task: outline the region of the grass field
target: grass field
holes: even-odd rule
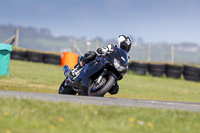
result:
[[[119,132],[128,133],[132,132],[141,133],[195,133],[199,132],[200,120],[200,112],[193,112],[162,109],[136,108],[127,108],[114,106],[101,106],[87,105],[72,103],[56,103],[27,99],[4,98],[0,96],[0,133],[63,133],[67,132],[76,133],[91,133],[104,132],[108,133]],[[130,72],[123,80],[119,82],[120,87],[120,91],[116,96],[106,95],[106,97],[131,98],[136,99],[166,100],[175,101],[200,102],[200,83],[171,79],[163,77],[164,78],[159,78],[148,76],[143,76],[135,75]],[[57,93],[58,88],[64,77],[62,70],[60,66],[50,65],[45,64],[11,60],[10,65],[10,73],[9,77],[0,77],[0,90],[8,90],[32,92],[51,93]]]
[[[160,109],[136,108],[125,108],[114,106],[102,106],[86,105],[71,103],[56,103],[39,101],[31,100],[27,100],[11,98],[0,98],[0,132],[3,133],[67,133],[104,133],[129,133],[133,132],[140,133],[199,133],[200,117],[200,112],[190,112]]]
[[[133,99],[145,99],[154,100],[173,101],[196,102],[200,102],[200,82],[192,82],[181,79],[175,79],[163,77],[162,78],[158,77],[153,77],[149,75],[145,76],[135,75],[130,72],[119,82],[120,90],[117,95],[113,95],[107,94],[106,97],[128,98]],[[0,90],[10,90],[34,92],[49,93],[57,93],[60,85],[64,78],[63,72],[61,66],[50,65],[41,63],[37,63],[27,62],[21,61],[11,60],[10,65],[10,73],[9,77],[0,77]]]

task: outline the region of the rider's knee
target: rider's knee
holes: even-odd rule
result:
[[[86,64],[95,59],[97,55],[96,52],[92,51],[89,51],[84,55],[83,62]]]
[[[109,93],[112,94],[110,95],[117,94],[119,90],[119,86],[120,85],[116,84],[109,90]]]

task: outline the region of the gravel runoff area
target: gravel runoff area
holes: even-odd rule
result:
[[[27,99],[33,99],[46,101],[57,102],[72,102],[85,104],[100,105],[114,106],[129,107],[136,107],[155,108],[174,109],[178,110],[193,111],[200,112],[200,103],[184,102],[163,101],[148,100],[130,99],[113,98],[99,97],[80,96],[64,95],[55,94],[39,93],[26,92],[8,91],[4,91],[0,90],[0,96],[3,97],[11,97]]]

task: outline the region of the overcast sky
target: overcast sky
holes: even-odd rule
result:
[[[141,37],[146,42],[160,42],[165,41],[169,43],[178,43],[186,41],[189,42],[194,42],[200,44],[200,0],[0,0],[0,25],[11,24],[18,26],[31,26],[39,28],[46,28],[50,29],[53,35],[58,36],[64,35],[68,36],[85,37],[93,38],[99,36],[105,39],[114,38],[121,34],[133,35],[136,38]]]

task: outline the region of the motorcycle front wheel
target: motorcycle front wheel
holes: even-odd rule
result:
[[[96,96],[103,97],[111,88],[115,83],[116,82],[114,77],[111,75],[106,75],[101,79],[100,83],[97,83],[96,80],[92,83],[91,84],[88,90],[88,96]]]

